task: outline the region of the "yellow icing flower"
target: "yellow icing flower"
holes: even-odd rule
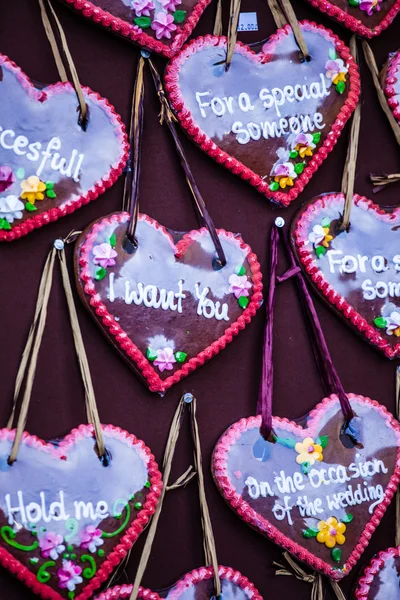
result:
[[[34,204],[36,200],[44,200],[44,195],[43,193],[46,189],[46,184],[39,179],[40,178],[35,175],[29,177],[25,180],[21,181],[21,186],[22,192],[20,198],[26,200],[32,204]]]
[[[328,247],[330,242],[333,238],[333,236],[329,234],[329,227],[324,227],[322,228],[325,235],[324,234],[324,238],[321,242],[321,245],[325,246],[323,247]]]
[[[334,548],[336,544],[340,545],[344,544],[346,539],[344,535],[346,528],[346,524],[339,522],[335,517],[330,517],[325,521],[319,521],[318,526],[319,532],[317,535],[317,541],[322,544],[325,544],[329,549]]]
[[[332,79],[332,82],[335,86],[338,82],[343,81],[341,82],[346,82],[346,75],[344,72],[340,72],[339,74]]]
[[[299,464],[308,463],[312,465],[317,461],[323,461],[322,445],[316,444],[312,438],[305,438],[303,442],[298,442],[295,446],[295,450],[298,454],[295,461]]]

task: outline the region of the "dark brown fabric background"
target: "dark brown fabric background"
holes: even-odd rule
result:
[[[198,397],[198,416],[202,440],[207,491],[220,564],[228,565],[243,572],[267,599],[289,595],[299,600],[309,598],[310,587],[292,578],[275,577],[272,562],[280,558],[280,549],[245,525],[227,506],[217,492],[209,470],[211,452],[218,438],[231,423],[255,412],[260,375],[264,314],[262,309],[252,323],[224,352],[175,387],[162,398],[147,391],[103,337],[77,298],[78,311],[94,382],[102,422],[121,426],[147,442],[160,462],[170,422],[181,392],[191,391]],[[0,247],[1,306],[0,311],[0,421],[5,427],[11,405],[15,376],[33,315],[39,279],[45,258],[54,239],[74,229],[82,229],[95,218],[120,209],[123,185],[122,178],[99,199],[73,214],[20,240]],[[241,234],[258,255],[265,273],[269,229],[278,214],[289,220],[302,203],[318,193],[339,190],[347,142],[348,127],[335,148],[301,196],[288,210],[275,209],[254,189],[219,166],[184,138],[189,160],[216,225]],[[85,419],[83,395],[59,273],[55,275],[46,331],[35,382],[27,430],[46,439],[60,437]],[[275,415],[297,418],[308,411],[324,397],[292,282],[278,288],[275,324]],[[69,40],[69,44],[82,82],[109,99],[127,123],[138,49],[90,23],[61,4],[53,2]],[[158,125],[158,103],[148,75],[141,184],[141,209],[171,229],[182,230],[197,227],[188,192],[168,131]],[[182,574],[204,563],[196,484],[192,483],[186,488],[168,494],[149,564],[143,584],[157,590],[173,584]],[[316,298],[317,307],[332,355],[346,390],[372,397],[394,411],[394,365],[366,344]],[[59,78],[41,22],[38,3],[34,0],[0,0],[0,50],[18,64],[35,81],[53,83]],[[363,63],[362,125],[356,191],[389,206],[398,202],[400,185],[393,185],[374,197],[368,178],[370,172],[399,172],[399,149],[377,101],[369,72]],[[376,552],[394,544],[394,505],[389,508],[359,566]],[[372,45],[379,65],[400,45],[400,16]],[[258,39],[266,37],[276,29],[265,0],[243,0],[243,11],[257,10],[260,27]],[[9,574],[0,570],[0,599],[27,600],[34,596]],[[311,19],[330,27],[347,42],[350,34],[300,0],[293,0],[298,17]],[[191,461],[188,426],[183,428],[173,475],[179,475]],[[132,581],[143,544],[141,537],[119,582]],[[215,9],[209,6],[196,30],[196,35],[212,32]],[[357,567],[342,584],[348,593],[357,575]],[[255,34],[241,34],[241,41],[255,41]],[[67,249],[70,268],[72,264],[72,248]]]

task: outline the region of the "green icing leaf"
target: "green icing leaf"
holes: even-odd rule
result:
[[[116,234],[114,233],[110,236],[109,241],[110,245],[114,248],[116,245]]]
[[[357,7],[359,6],[360,2],[360,0],[348,0],[350,6]]]
[[[278,444],[279,443],[284,446],[290,448],[294,448],[296,444],[296,440],[292,438],[282,438],[276,437],[275,440]]]
[[[4,218],[0,218],[0,229],[7,230],[11,230],[11,226],[9,222]]]
[[[341,81],[339,81],[336,85],[335,87],[337,92],[342,95],[345,90],[346,85],[345,82]]]
[[[52,199],[56,198],[56,192],[55,194],[54,190],[50,189],[46,191],[46,195],[47,197]]]
[[[143,29],[150,27],[151,23],[151,18],[149,17],[144,16],[140,17],[136,17],[134,20],[134,23],[138,26]]]
[[[307,528],[307,529],[303,531],[303,537],[304,537],[308,539],[316,537],[318,535],[319,531],[311,528]]]
[[[321,133],[319,132],[317,132],[313,134],[313,141],[316,145],[317,144],[319,143],[321,138]]]
[[[336,52],[334,48],[329,48],[329,52],[328,53],[329,57],[331,60],[335,60],[337,57],[337,56]]]
[[[341,549],[337,547],[336,547],[331,550],[331,556],[334,561],[338,563],[340,562],[342,553]]]
[[[319,258],[325,254],[327,250],[324,246],[317,246],[315,249],[316,254],[318,258]]]
[[[303,162],[300,162],[295,164],[294,169],[297,175],[301,174],[303,172],[305,165]]]
[[[315,443],[319,445],[323,448],[324,448],[327,446],[328,442],[328,437],[327,435],[325,436],[321,436],[315,439]]]
[[[329,227],[330,225],[330,219],[328,217],[324,217],[321,222],[322,227]]]
[[[105,278],[105,277],[107,273],[106,269],[103,267],[99,267],[96,271],[95,275],[95,279],[98,281],[100,281]]]
[[[387,325],[387,322],[385,318],[383,317],[378,317],[374,319],[374,322],[375,326],[381,329],[385,329]]]
[[[177,351],[174,355],[176,360],[178,363],[182,363],[186,360],[187,356],[187,353],[181,351]]]
[[[342,519],[341,517],[341,522],[347,524],[352,522],[354,517],[353,516],[351,513],[347,513]]]
[[[237,271],[237,275],[240,276],[242,276],[246,274],[246,269],[243,264]]]
[[[249,298],[245,296],[242,296],[238,298],[238,302],[239,306],[243,309],[247,308],[247,307],[249,303]]]
[[[292,159],[294,159],[298,157],[298,152],[296,150],[292,150],[291,152],[290,150],[289,157]]]
[[[174,23],[180,24],[181,23],[185,20],[186,15],[186,11],[182,10],[176,10],[173,14],[174,19]]]
[[[25,172],[24,168],[20,167],[22,168],[17,169],[16,173],[16,177],[20,180],[22,180],[25,176]]]
[[[54,187],[55,183],[53,181],[50,181],[46,182],[46,189],[48,190],[52,190]]]
[[[311,464],[309,462],[305,462],[301,464],[301,469],[303,473],[304,474],[308,474],[311,468]]]
[[[157,353],[153,350],[150,348],[148,348],[146,352],[146,356],[149,361],[154,361],[157,357]]]
[[[25,207],[26,210],[30,212],[33,212],[37,210],[37,207],[33,204],[30,202],[26,202]]]
[[[270,191],[278,191],[279,189],[279,183],[274,181],[275,182],[272,182],[269,186]]]

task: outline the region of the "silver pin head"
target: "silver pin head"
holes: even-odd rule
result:
[[[285,220],[281,217],[277,217],[275,220],[275,225],[280,228],[282,228],[285,224]]]
[[[64,249],[64,241],[60,238],[59,238],[54,241],[54,247],[59,251]]]
[[[141,56],[144,58],[149,58],[151,54],[148,50],[146,50],[142,49],[141,52]]]
[[[185,393],[183,397],[183,399],[186,404],[190,404],[193,401],[194,397],[191,393]]]

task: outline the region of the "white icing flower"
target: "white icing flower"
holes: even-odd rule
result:
[[[396,311],[393,311],[388,318],[387,316],[386,319],[386,333],[389,335],[395,335],[400,338],[400,312]]]
[[[161,350],[165,348],[171,348],[175,351],[175,344],[173,340],[168,340],[165,336],[161,335],[156,335],[153,337],[148,339],[148,346],[152,348],[153,351]]]
[[[0,218],[5,218],[9,223],[13,223],[14,219],[18,219],[22,218],[22,211],[24,208],[24,203],[15,196],[11,195],[6,197],[0,198]]]
[[[308,238],[308,243],[312,243],[315,247],[316,246],[320,245],[323,240],[324,240],[326,233],[322,225],[315,225],[313,228],[312,232],[309,233]]]

